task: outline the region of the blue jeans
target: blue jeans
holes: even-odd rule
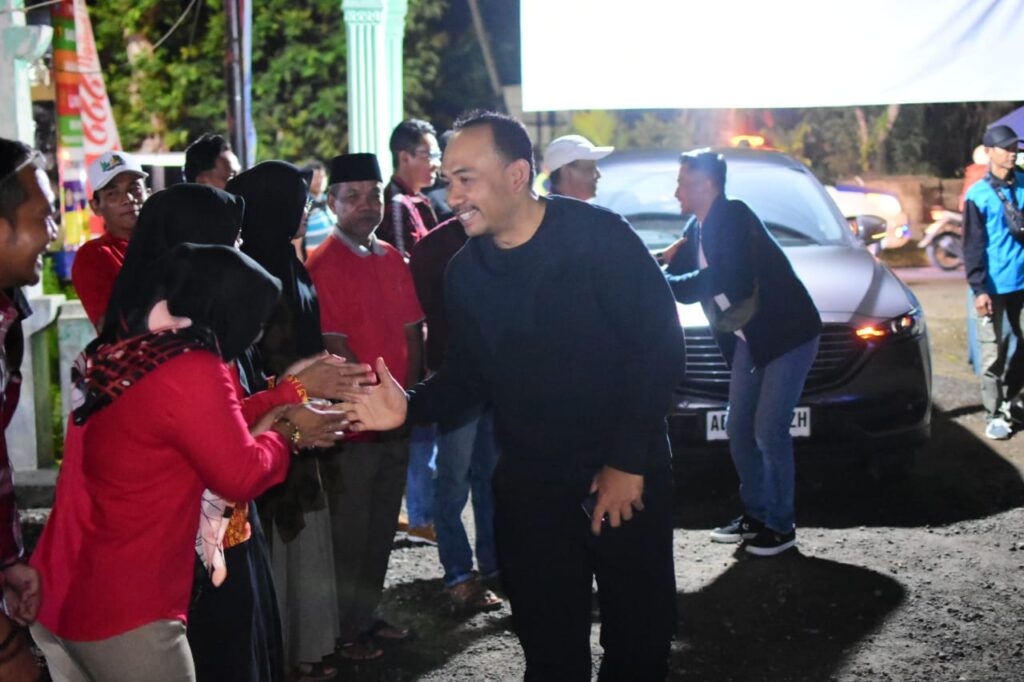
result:
[[[491,411],[477,407],[461,421],[460,426],[438,434],[437,472],[434,502],[435,527],[440,558],[444,571],[444,583],[449,587],[465,581],[473,576],[473,554],[462,520],[462,513],[471,492],[476,532],[476,559],[480,574],[486,576],[498,571],[494,537],[494,499],[492,479],[498,455]]]
[[[746,342],[738,339],[732,363],[727,426],[731,453],[740,481],[740,495],[745,514],[758,520],[776,532],[787,533],[795,528],[794,495],[795,466],[790,428],[792,416],[818,348],[819,336],[774,359],[764,368],[755,367]]]
[[[436,429],[434,425],[412,427],[410,437],[410,450],[406,489],[406,504],[410,527],[421,527],[433,524],[433,506],[436,446]]]

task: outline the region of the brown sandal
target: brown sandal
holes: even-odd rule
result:
[[[372,638],[361,636],[353,640],[342,644],[336,650],[336,655],[341,658],[352,661],[365,661],[374,660],[380,658],[384,653],[383,649],[375,644]]]
[[[467,612],[487,612],[501,609],[504,601],[492,591],[485,587],[474,577],[450,587],[446,588],[447,592],[452,604],[457,610]]]

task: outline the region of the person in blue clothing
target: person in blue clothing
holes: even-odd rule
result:
[[[989,128],[982,138],[989,160],[989,172],[967,191],[964,209],[964,257],[967,280],[974,295],[974,303],[978,318],[978,336],[980,348],[981,395],[987,418],[985,436],[999,441],[1009,438],[1013,431],[1009,406],[1020,393],[1024,379],[1024,350],[1021,343],[1024,301],[1024,177],[1015,167],[1020,138],[1010,126],[1000,125]],[[1008,323],[1010,334],[1004,328]]]
[[[776,555],[795,545],[794,479],[795,469],[790,426],[792,415],[817,352],[821,328],[820,316],[812,300],[775,239],[746,203],[725,197],[726,163],[722,155],[704,149],[681,155],[676,196],[684,213],[695,216],[687,226],[688,242],[672,259],[667,276],[676,299],[685,303],[701,302],[720,348],[731,369],[727,425],[731,454],[739,476],[743,514],[727,525],[711,531],[711,541],[730,543],[745,541],[746,552],[762,556]]]

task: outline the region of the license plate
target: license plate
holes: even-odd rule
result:
[[[727,411],[723,410],[706,412],[706,437],[707,441],[720,440],[729,440],[726,429],[727,417]],[[811,436],[810,425],[810,407],[795,407],[791,423],[790,432],[793,437],[807,437]]]

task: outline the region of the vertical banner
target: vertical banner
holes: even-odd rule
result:
[[[79,95],[86,167],[105,152],[122,148],[104,80],[85,0],[75,0],[75,31],[79,73]],[[86,236],[102,233],[102,219],[90,212],[89,225]]]
[[[58,243],[66,253],[75,251],[88,238],[88,217],[85,181],[85,152],[81,111],[80,77],[75,26],[75,0],[65,0],[52,8],[52,21],[54,30],[53,51],[56,92],[57,139],[60,207],[62,215],[60,236]],[[69,279],[71,257],[55,259],[57,274],[63,279]]]
[[[102,154],[108,151],[121,149],[119,136],[106,89],[86,5],[83,0],[75,0],[75,31],[79,72],[79,92],[81,111],[82,132],[84,140],[86,166]]]

